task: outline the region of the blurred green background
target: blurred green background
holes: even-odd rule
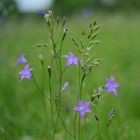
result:
[[[65,52],[70,49],[75,50],[74,49],[71,39],[73,36],[78,37],[81,28],[86,25],[93,19],[97,19],[98,24],[101,26],[98,38],[101,42],[100,46],[97,50],[96,56],[102,59],[101,64],[93,73],[90,78],[88,85],[84,85],[84,92],[89,91],[90,88],[97,88],[103,83],[105,78],[114,75],[120,83],[119,94],[116,98],[112,93],[106,100],[100,112],[105,112],[114,107],[116,110],[116,116],[110,128],[104,131],[97,139],[102,140],[139,140],[140,136],[140,78],[139,74],[140,70],[140,66],[139,62],[140,56],[139,54],[140,50],[139,44],[140,44],[140,0],[58,0],[53,2],[51,9],[55,10],[55,16],[59,15],[61,17],[66,16],[68,24],[67,25],[69,30],[67,38],[64,44],[66,47]],[[38,53],[48,53],[46,48],[44,49],[34,47],[35,44],[43,43],[47,43],[48,40],[47,29],[44,22],[38,13],[30,12],[24,13],[19,11],[14,0],[1,0],[0,3],[0,140],[42,140],[46,139],[45,119],[41,96],[36,93],[36,89],[31,81],[27,81],[19,82],[19,78],[18,71],[22,69],[22,66],[17,65],[17,59],[21,53],[26,52],[26,56],[34,68],[37,68],[40,72],[41,66],[38,57]],[[74,85],[73,80],[70,78],[76,76],[71,71],[70,76],[65,77]],[[59,132],[57,139],[62,140],[61,132]],[[42,74],[36,74],[39,80]]]

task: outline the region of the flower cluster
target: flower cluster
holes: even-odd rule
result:
[[[80,54],[76,56],[73,52],[69,51],[67,54],[63,55],[62,46],[67,34],[68,30],[65,26],[66,26],[66,19],[64,18],[61,26],[58,17],[56,21],[54,20],[52,11],[48,11],[46,14],[44,10],[38,10],[39,14],[42,15],[47,23],[48,31],[50,35],[50,42],[49,47],[45,47],[52,50],[47,52],[52,52],[52,56],[49,53],[51,62],[48,64],[50,64],[48,67],[44,61],[44,56],[39,55],[39,59],[45,72],[47,66],[48,73],[48,83],[49,91],[45,92],[42,86],[42,89],[37,83],[32,73],[32,69],[29,64],[26,58],[25,59],[25,54],[21,54],[17,61],[20,64],[24,64],[24,68],[19,72],[20,80],[27,79],[29,80],[33,78],[33,80],[37,88],[43,97],[49,101],[50,105],[52,124],[54,128],[57,120],[54,119],[54,113],[56,113],[63,125],[66,132],[70,133],[66,128],[65,123],[61,115],[63,110],[61,109],[62,105],[66,104],[65,105],[66,110],[70,110],[71,112],[76,114],[74,120],[74,131],[75,131],[76,120],[77,112],[80,118],[84,118],[87,112],[91,114],[94,113],[94,115],[96,122],[100,121],[98,114],[94,109],[92,110],[93,105],[97,105],[95,100],[99,101],[100,97],[104,95],[104,90],[108,93],[114,93],[114,95],[118,95],[117,88],[119,87],[119,83],[114,80],[116,79],[112,76],[105,80],[106,84],[99,87],[98,91],[88,97],[88,99],[84,98],[82,93],[84,87],[83,84],[85,82],[85,78],[87,78],[92,71],[93,68],[99,64],[99,59],[94,57],[94,53],[95,49],[94,49],[97,45],[99,41],[95,39],[97,35],[97,31],[100,27],[96,25],[96,21],[92,22],[89,26],[89,30],[82,30],[82,38],[84,35],[85,39],[78,41],[76,39],[72,39],[79,53]],[[79,68],[79,72],[77,75],[79,76],[78,80],[79,84],[77,89],[78,93],[75,98],[76,103],[72,103],[72,107],[66,102],[64,103],[62,96],[65,96],[65,91],[71,87],[70,83],[64,79],[64,74],[68,68],[73,65],[77,65],[75,66]],[[114,115],[114,109],[108,114],[108,127]],[[64,66],[62,62],[65,58],[67,59]],[[55,39],[57,33],[58,33],[59,39]],[[80,120],[78,125],[80,130]],[[55,80],[52,80],[52,77],[55,77]],[[44,78],[43,81],[47,81]],[[86,100],[83,103],[83,99]],[[74,133],[74,139],[75,137],[75,132]],[[45,45],[40,45],[41,47]],[[60,26],[60,29],[57,28]],[[56,73],[56,69],[57,71],[57,76]],[[52,132],[55,133],[55,131]],[[55,107],[55,112],[54,110]]]
[[[19,57],[17,62],[22,64],[26,64],[24,67],[24,69],[19,72],[20,76],[20,80],[22,80],[26,78],[26,79],[30,79],[32,78],[32,74],[31,72],[32,68],[29,68],[29,64],[27,64],[26,65],[27,61],[25,57],[23,56],[26,54],[21,54],[21,56]],[[115,82],[115,78],[113,77],[111,77],[106,79],[106,85],[99,88],[99,92],[102,92],[105,88],[108,93],[113,92],[116,96],[117,94],[117,90],[115,89],[119,87],[119,83]],[[92,111],[87,107],[91,104],[90,103],[89,101],[84,103],[80,100],[78,100],[78,106],[74,107],[73,110],[78,112],[80,113],[80,117],[82,118],[84,117],[86,112],[91,113]],[[72,65],[72,64],[76,64],[74,65],[78,66],[78,62],[80,61],[80,58],[77,57],[71,52],[70,51],[68,55],[64,55],[65,58],[67,58],[66,67],[68,67]],[[68,82],[65,82],[63,87],[62,90],[62,91],[66,90],[69,84]],[[99,95],[98,93],[97,96]]]
[[[25,57],[24,58],[25,54],[20,54],[22,55],[18,58],[17,62],[20,64],[26,64],[24,67],[24,69],[19,72],[21,82],[23,79],[31,79],[32,77],[32,73],[31,72],[32,68],[29,67],[29,63],[28,65],[27,62],[26,58]]]

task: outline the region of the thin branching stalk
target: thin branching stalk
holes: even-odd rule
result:
[[[53,129],[53,140],[54,140],[55,134],[55,127],[54,118],[53,105],[53,98],[52,93],[51,82],[51,78],[50,75],[48,81],[49,79],[49,86],[50,94],[50,98],[51,112],[51,118]]]
[[[79,117],[78,128],[78,135],[79,133],[78,137],[79,135],[79,140],[82,140],[80,139],[81,137],[81,120],[80,115],[79,113]]]
[[[57,57],[56,44],[54,40],[54,29],[53,31],[54,25],[52,27],[47,24],[47,27],[50,34],[51,44],[52,42],[52,47],[54,55],[54,59],[56,63],[57,68],[59,71],[59,66],[58,62]],[[52,24],[53,24],[53,23],[52,22]]]
[[[89,139],[88,136],[87,125],[86,126],[87,121],[86,123],[86,118],[84,118],[84,124],[85,132],[87,139]]]
[[[77,111],[74,117],[74,140],[78,139],[76,137],[76,120],[78,112],[77,114]]]
[[[100,133],[102,133],[106,128],[107,127],[103,128],[96,133],[95,135],[90,138],[90,140],[94,140]]]
[[[63,75],[63,72],[62,72],[62,64],[61,64],[61,51],[62,51],[62,43],[64,42],[62,40],[60,45],[60,51],[59,51],[58,59],[59,59],[59,68],[60,68],[60,73],[59,73],[59,94],[58,94],[58,100],[59,100],[59,109],[61,107],[61,89],[62,89],[62,75]],[[59,110],[60,110],[60,109]]]
[[[70,136],[74,137],[72,134],[67,128],[64,121],[63,120],[59,112],[56,110],[57,112],[57,114],[62,123],[63,127],[65,130]]]
[[[47,97],[42,89],[41,89],[36,81],[36,80],[33,76],[32,78],[34,83],[37,88],[43,97],[49,101],[50,101],[49,97]]]
[[[45,98],[42,96],[42,99],[44,111],[45,115],[46,123],[46,130],[48,125],[47,122],[48,124],[47,118],[48,118],[46,106]],[[44,65],[42,65],[42,84],[41,89],[44,93],[44,91],[45,77],[45,72]],[[50,135],[46,132],[47,139],[48,139],[48,135]]]

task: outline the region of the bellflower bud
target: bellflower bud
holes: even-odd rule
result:
[[[48,66],[48,69],[49,77],[51,77],[51,73],[52,69],[51,66]]]

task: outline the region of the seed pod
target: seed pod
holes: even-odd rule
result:
[[[50,78],[51,76],[52,69],[51,66],[48,66],[48,70],[49,76]]]
[[[63,18],[62,28],[65,26],[66,22],[66,17]]]
[[[64,33],[62,37],[62,42],[63,42],[66,36],[66,34],[68,30],[68,28],[64,28]]]
[[[89,25],[90,28],[92,28],[92,21]]]
[[[96,26],[94,29],[94,31],[97,31],[100,27],[101,26]]]
[[[97,22],[95,21],[97,20],[94,20],[93,25],[95,26]]]
[[[74,39],[72,37],[72,40],[76,46],[80,46],[78,42]]]
[[[98,120],[99,122],[99,118],[97,114],[94,115],[94,116],[97,122]]]
[[[93,33],[93,37],[92,35],[91,39],[92,41],[95,37],[96,39],[97,34],[96,32],[94,35]]]

